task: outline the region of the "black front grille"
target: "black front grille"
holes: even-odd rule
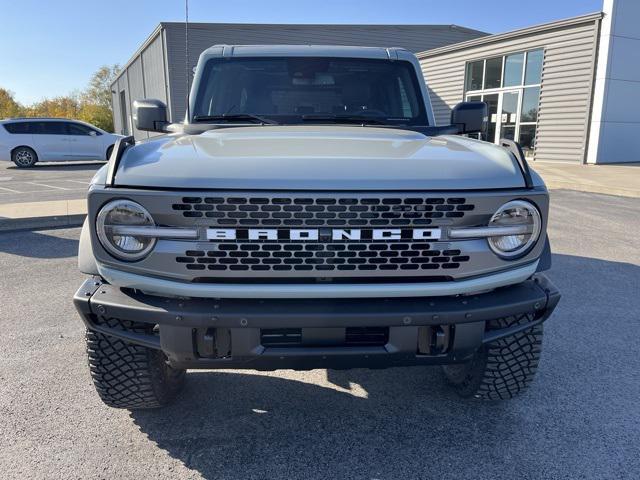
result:
[[[431,225],[435,219],[460,219],[468,212],[474,210],[475,206],[463,198],[397,196],[387,197],[373,196],[317,197],[313,196],[261,197],[252,196],[246,197],[195,197],[182,197],[180,202],[172,203],[172,209],[185,217],[206,219],[210,226],[241,227],[356,227],[419,226]]]
[[[261,345],[267,347],[320,347],[375,346],[383,346],[389,342],[389,327],[348,327],[327,329],[319,328],[309,329],[297,328],[261,329]],[[307,333],[313,329],[313,334]]]
[[[183,256],[176,257],[176,262],[183,264],[187,270],[195,270],[249,272],[369,271],[374,272],[397,271],[418,272],[456,269],[469,260],[469,256],[465,255],[459,250],[441,250],[429,243],[409,241],[369,242],[356,242],[324,243],[314,242],[284,243],[263,241],[254,243],[226,242],[212,244],[211,248],[206,250],[186,250]]]

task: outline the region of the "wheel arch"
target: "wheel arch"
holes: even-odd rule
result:
[[[40,160],[40,154],[37,148],[36,148],[32,145],[24,144],[21,144],[11,147],[10,152],[10,156],[12,157],[15,151],[20,148],[28,148],[34,151],[38,160]]]

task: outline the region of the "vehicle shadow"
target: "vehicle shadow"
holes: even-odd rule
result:
[[[186,389],[176,403],[162,410],[130,412],[131,419],[147,437],[174,458],[206,479],[293,478],[360,478],[367,479],[432,478],[558,478],[570,472],[569,477],[617,476],[603,460],[607,455],[591,442],[606,431],[620,462],[614,470],[622,473],[631,456],[628,435],[611,431],[611,425],[631,425],[640,411],[636,406],[640,389],[634,372],[640,368],[636,340],[640,334],[640,265],[565,255],[554,255],[554,266],[550,276],[564,295],[557,310],[545,326],[544,355],[534,386],[515,400],[500,402],[483,402],[458,398],[447,386],[439,367],[396,368],[384,370],[314,371],[282,374],[239,371],[188,372]],[[617,350],[617,355],[602,355]]]
[[[75,238],[66,238],[63,236],[55,235],[55,230],[49,230],[45,233],[33,231],[5,232],[0,232],[0,252],[6,253],[19,256],[40,259],[63,258],[76,257],[78,253],[79,240]]]
[[[79,162],[55,162],[45,163],[38,162],[32,167],[28,169],[19,168],[13,164],[6,166],[5,170],[13,172],[11,173],[24,172],[53,171],[87,171],[96,170],[103,166],[107,161],[81,161]]]

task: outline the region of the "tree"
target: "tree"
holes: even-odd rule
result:
[[[111,105],[111,85],[119,70],[119,65],[106,65],[97,70],[92,76],[86,89],[80,92],[73,92],[68,95],[45,99],[25,107],[21,105],[13,98],[13,94],[7,90],[0,88],[0,118],[19,116],[65,118],[82,120],[109,132],[113,132],[113,125]]]
[[[0,119],[4,118],[13,117],[17,117],[23,115],[23,109],[21,105],[13,98],[13,93],[5,89],[0,88]]]
[[[111,91],[111,85],[117,76],[120,70],[119,65],[116,64],[112,65],[105,65],[98,69],[92,76],[89,82],[89,85],[83,94],[84,99],[89,103],[110,109],[112,96]]]

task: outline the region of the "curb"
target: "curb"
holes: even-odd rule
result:
[[[78,215],[55,216],[41,217],[35,217],[12,220],[0,219],[0,233],[24,230],[37,230],[53,228],[68,227],[81,227],[86,216],[85,214],[80,214]]]
[[[19,203],[0,205],[0,232],[5,232],[19,230],[34,230],[38,229],[81,226],[86,216],[86,199],[78,199],[76,200],[67,200],[43,202],[39,202]]]
[[[549,180],[548,178],[544,180],[546,185],[549,190],[568,190],[586,193],[592,193],[601,194],[631,198],[640,198],[640,189],[637,190],[621,188],[611,188],[607,186],[577,184],[569,182]]]

